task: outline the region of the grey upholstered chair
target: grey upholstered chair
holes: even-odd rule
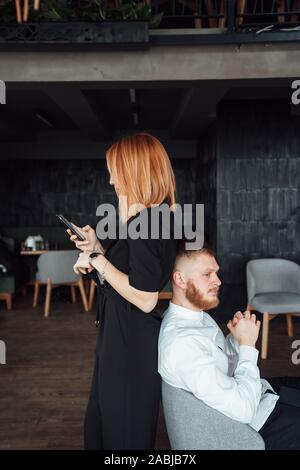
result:
[[[241,423],[230,418],[210,407],[190,393],[182,389],[173,387],[162,380],[162,398],[165,420],[171,447],[174,450],[265,450],[264,442],[260,434],[248,425]]]
[[[62,285],[69,285],[71,288],[71,294],[72,302],[76,303],[76,295],[75,286],[79,287],[82,300],[85,311],[88,311],[88,305],[82,277],[74,272],[73,267],[78,258],[79,252],[78,250],[61,251],[50,251],[39,256],[37,264],[38,268],[38,272],[36,274],[33,307],[37,307],[39,296],[40,284],[46,284],[47,288],[46,295],[44,316],[48,317],[50,309],[51,294],[52,288]]]
[[[262,344],[261,357],[267,359],[269,328],[269,321],[278,314],[286,314],[288,330],[288,335],[293,337],[293,332],[292,315],[299,315],[300,309],[300,266],[296,263],[288,260],[280,259],[259,259],[247,262],[247,272],[248,310],[254,310],[263,313]]]

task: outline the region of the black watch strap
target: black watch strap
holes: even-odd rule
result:
[[[103,253],[97,252],[93,252],[88,256],[91,258],[95,258],[99,256],[99,255],[103,255]]]

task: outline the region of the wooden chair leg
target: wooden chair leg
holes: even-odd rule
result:
[[[76,303],[76,293],[75,286],[71,286],[71,297],[72,303]]]
[[[18,23],[22,23],[22,14],[20,0],[15,0],[16,14],[17,19]]]
[[[267,358],[268,348],[269,328],[269,322],[270,320],[269,313],[265,312],[263,314],[263,320],[262,339],[262,344],[261,357],[262,359],[266,359]]]
[[[194,14],[195,18],[194,19],[194,27],[197,29],[201,28],[202,26],[201,18],[197,17],[196,18],[196,14]]]
[[[11,310],[12,308],[12,294],[10,293],[8,294],[7,295],[5,301],[6,299],[6,302],[7,310]]]
[[[49,316],[51,297],[52,285],[50,277],[49,279],[48,277],[46,289],[46,294],[45,307],[44,316],[47,318]]]
[[[12,294],[10,293],[0,293],[0,300],[1,300],[5,301],[7,309],[7,310],[11,310],[12,306]]]
[[[33,307],[36,308],[37,306],[39,301],[39,297],[40,285],[39,281],[36,280],[34,286],[34,290]]]
[[[93,305],[94,299],[95,294],[96,284],[92,279],[90,282],[89,299],[88,307],[90,311],[91,310]]]
[[[85,291],[83,281],[81,277],[78,283],[78,285],[80,292],[81,296],[83,305],[84,306],[84,310],[87,312],[89,311],[88,304],[86,296],[86,292]]]
[[[211,0],[207,0],[206,4],[207,6],[207,14],[209,15],[213,15],[214,9],[213,1]],[[217,22],[216,18],[210,18],[208,19],[209,27],[212,28],[216,28],[217,26]]]
[[[40,6],[40,0],[34,0],[34,10],[39,10]]]
[[[293,336],[293,323],[292,316],[291,314],[287,314],[286,316],[287,322],[288,336],[291,337]]]
[[[292,9],[293,11],[297,11],[299,8],[299,0],[294,0],[292,4]],[[296,14],[291,16],[291,22],[294,23],[298,22],[298,14]]]
[[[26,22],[28,21],[29,5],[29,4],[28,0],[24,0],[23,13],[23,21]]]
[[[277,0],[278,5],[277,8],[277,12],[280,13],[284,12],[285,6],[285,0]],[[283,15],[279,15],[278,18],[277,17],[279,23],[284,23],[285,21],[285,16]]]
[[[237,14],[240,15],[244,15],[245,13],[246,4],[246,0],[238,0],[237,9]],[[243,24],[244,18],[242,17],[238,17],[236,22],[237,24],[237,26],[239,26]]]
[[[223,17],[219,18],[218,22],[218,26],[221,30],[222,29],[224,28],[226,23],[225,8],[225,2],[226,1],[222,0],[220,2],[220,9],[219,13],[220,15],[224,15]]]

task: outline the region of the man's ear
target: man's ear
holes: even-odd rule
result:
[[[174,271],[172,275],[172,279],[174,284],[178,287],[182,289],[185,289],[186,285],[186,283],[184,275],[181,271]]]

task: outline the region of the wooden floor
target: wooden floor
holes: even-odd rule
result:
[[[0,319],[0,339],[6,342],[6,365],[0,365],[0,449],[81,449],[83,445],[83,421],[89,390],[94,358],[95,341],[97,331],[93,324],[95,312],[85,313],[80,303],[72,305],[66,294],[54,296],[49,319],[44,319],[42,306],[34,310],[31,306],[32,299],[30,291],[26,298],[16,299],[12,312],[7,312],[1,302]],[[262,376],[300,375],[300,365],[296,366],[291,363],[291,339],[287,337],[285,322],[279,318],[272,321],[271,330],[270,358],[261,364]],[[169,449],[169,443],[164,423],[162,411],[160,416],[156,447],[160,449]],[[295,339],[300,339],[300,319],[294,319]],[[164,309],[166,301],[159,306]]]

